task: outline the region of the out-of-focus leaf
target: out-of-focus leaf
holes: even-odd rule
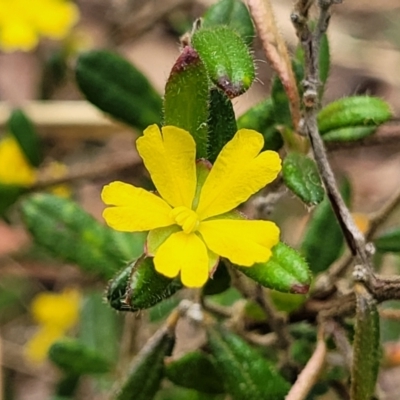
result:
[[[118,55],[108,51],[96,50],[81,54],[77,61],[75,73],[78,86],[87,99],[100,109],[125,123],[142,130],[151,124],[160,123],[162,111],[162,102],[161,98],[144,75],[125,59]]]
[[[382,252],[400,252],[400,227],[394,227],[382,233],[376,238],[374,239],[374,243],[377,251]]]
[[[71,339],[65,339],[57,342],[52,345],[49,350],[49,359],[59,367],[69,374],[80,375],[89,374],[105,373],[111,371],[111,364],[101,353],[89,348],[79,341]]]
[[[164,101],[164,125],[173,125],[186,130],[192,135],[196,143],[197,154],[197,158],[207,158],[208,138],[208,106],[209,102],[208,77],[205,67],[197,52],[189,46],[186,46],[175,63],[172,69],[166,85]]]
[[[237,125],[238,129],[246,128],[247,129],[253,129],[263,134],[264,138],[264,146],[263,150],[279,150],[283,145],[283,140],[281,134],[275,127],[275,122],[274,105],[271,98],[268,98],[252,107],[237,120]]]
[[[27,189],[23,187],[15,185],[1,184],[0,182],[0,217],[4,217],[8,210],[12,205],[16,203],[20,196],[25,193]]]
[[[228,271],[224,263],[220,262],[212,278],[208,280],[206,284],[203,289],[203,295],[215,295],[221,293],[230,288],[231,279]]]
[[[115,400],[148,400],[153,399],[159,388],[164,375],[164,358],[171,355],[175,341],[175,334],[171,327],[164,326],[157,331],[141,350],[134,360],[130,367],[126,377],[120,388],[115,392]]]
[[[284,181],[290,190],[299,197],[302,201],[308,205],[315,205],[319,203],[323,200],[325,192],[321,182],[317,166],[314,161],[304,154],[292,152],[287,155],[283,161],[282,172]]]
[[[221,25],[230,27],[238,33],[246,43],[247,45],[251,45],[255,34],[254,26],[248,10],[244,3],[239,0],[221,0],[209,7],[204,15],[203,20],[203,27],[206,28]]]
[[[196,351],[186,354],[180,358],[167,364],[165,370],[167,378],[177,385],[207,393],[217,394],[225,392],[222,378],[212,362],[209,356],[200,351]]]
[[[101,354],[107,360],[114,363],[118,356],[119,346],[121,331],[121,317],[105,303],[103,293],[94,291],[85,294],[82,304],[80,313],[79,336],[80,341],[88,348]]]
[[[301,247],[301,251],[308,263],[313,274],[316,274],[325,270],[339,257],[343,248],[344,242],[343,234],[332,210],[329,200],[325,198],[322,203],[316,207],[308,224]],[[341,192],[344,199],[348,205],[351,196],[350,189],[350,185],[346,182],[342,187]]]
[[[279,373],[273,363],[263,358],[260,353],[251,347],[239,337],[233,333],[221,327],[208,327],[207,330],[209,346],[213,357],[213,361],[224,381],[226,390],[231,396],[233,400],[263,400],[268,399],[283,400],[289,389],[290,385]]]
[[[266,263],[257,263],[251,267],[237,267],[241,272],[258,283],[265,287],[273,289],[278,291],[291,293],[304,294],[308,292],[312,277],[307,263],[301,255],[295,250],[281,242],[272,248],[272,256]]]
[[[17,140],[19,145],[29,161],[32,166],[37,167],[39,166],[43,159],[39,137],[34,126],[23,111],[19,109],[12,110],[12,112],[7,123],[9,131]]]
[[[128,261],[139,257],[143,252],[145,237],[144,233],[130,233],[118,232],[101,224],[72,201],[48,194],[40,193],[29,197],[22,204],[22,213],[25,224],[37,243],[48,250],[51,254],[65,261],[76,263],[83,271],[92,273],[107,279],[111,278]]]
[[[211,80],[231,98],[238,96],[246,91],[251,85],[255,77],[255,69],[253,59],[247,46],[239,35],[231,29],[225,26],[218,27],[198,29],[193,35],[191,41],[193,46],[200,56],[206,67]]]

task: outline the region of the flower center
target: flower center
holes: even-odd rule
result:
[[[187,234],[194,232],[198,228],[199,224],[199,218],[197,214],[192,210],[184,206],[180,206],[175,208],[171,211],[171,216],[179,226],[181,226],[183,231]]]

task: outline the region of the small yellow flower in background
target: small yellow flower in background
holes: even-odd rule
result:
[[[203,163],[195,161],[196,147],[193,137],[185,130],[171,126],[162,127],[162,132],[155,124],[145,130],[143,136],[136,141],[137,148],[157,190],[158,195],[122,182],[113,182],[103,188],[102,199],[105,204],[112,206],[105,209],[103,216],[110,227],[122,231],[149,231],[146,252],[153,257],[156,270],[167,277],[176,277],[180,271],[182,283],[188,287],[200,287],[205,283],[217,264],[219,256],[228,258],[231,262],[243,266],[251,266],[257,262],[265,262],[271,257],[271,249],[279,240],[279,228],[271,221],[245,220],[232,211],[267,184],[275,179],[281,168],[281,161],[278,154],[272,151],[260,152],[264,144],[263,136],[256,131],[245,129],[239,130],[231,141],[225,145],[211,169],[205,168]]]
[[[0,183],[2,184],[15,185],[27,187],[31,186],[35,182],[37,174],[35,168],[31,166],[25,155],[14,137],[10,135],[5,135],[0,141]]]
[[[66,36],[70,30],[77,21],[79,17],[79,11],[76,5],[68,0],[0,0],[0,47],[6,51],[13,51],[18,49],[26,51],[30,50],[36,47],[40,36],[45,36],[54,39],[60,39]]]
[[[356,225],[360,231],[364,234],[366,234],[368,231],[370,227],[370,220],[368,216],[368,215],[361,213],[352,213],[352,216]]]
[[[31,303],[31,313],[33,318],[39,325],[39,329],[26,345],[25,350],[26,357],[33,362],[41,362],[46,358],[48,350],[53,343],[65,335],[66,332],[78,322],[79,314],[79,308],[81,297],[80,293],[74,289],[66,289],[59,294],[49,292],[41,293],[36,296]]]
[[[68,167],[64,164],[60,162],[56,161],[52,161],[46,165],[41,171],[41,179],[57,178],[61,178],[66,176],[68,172]],[[72,190],[70,185],[66,184],[58,184],[49,188],[49,192],[59,197],[66,198],[70,198],[72,195]]]

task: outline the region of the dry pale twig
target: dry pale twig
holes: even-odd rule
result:
[[[327,347],[325,342],[324,333],[324,329],[320,326],[318,333],[317,343],[314,352],[304,368],[299,375],[296,381],[290,390],[285,400],[302,400],[306,397],[313,386],[316,382],[322,370],[324,365],[327,352]]]
[[[278,75],[282,83],[289,100],[290,107],[293,125],[296,132],[299,125],[300,119],[300,99],[295,78],[292,67],[287,47],[285,42],[277,27],[272,7],[269,0],[248,0],[248,5],[264,49],[266,57],[275,71]]]

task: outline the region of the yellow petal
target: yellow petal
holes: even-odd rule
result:
[[[262,135],[256,131],[245,129],[241,129],[236,134],[232,140],[225,145],[212,168],[205,182],[201,192],[199,203],[197,210],[200,219],[204,219],[221,214],[234,209],[267,184],[275,179],[281,168],[281,161],[279,155],[273,151],[265,151],[259,154],[264,144],[264,140]]]
[[[164,200],[152,193],[140,188],[121,182],[117,181],[109,184],[104,187],[101,195],[102,199],[105,204],[115,206],[106,208],[103,212],[103,216],[109,226],[116,230],[132,232],[137,231],[145,231],[174,224],[174,220],[170,217],[171,208]]]
[[[162,135],[157,125],[150,125],[144,132],[143,136],[137,139],[136,145],[139,153],[143,160],[160,195],[173,207],[184,206],[191,208],[195,192],[196,184],[195,151],[195,143],[193,138],[186,130],[171,126],[162,127]]]
[[[257,262],[264,262],[268,260],[271,255],[271,248],[278,243],[280,230],[274,223],[269,221],[247,220],[217,220],[205,221],[201,223],[198,230],[202,236],[204,241],[209,249],[220,256],[228,258],[233,263],[243,266],[250,266]]]
[[[154,259],[155,268],[160,273],[171,278],[176,277],[181,270],[181,280],[184,285],[188,287],[202,287],[206,282],[209,275],[209,261],[206,247],[202,240],[195,234],[186,234],[181,231],[171,235],[159,248]]]

